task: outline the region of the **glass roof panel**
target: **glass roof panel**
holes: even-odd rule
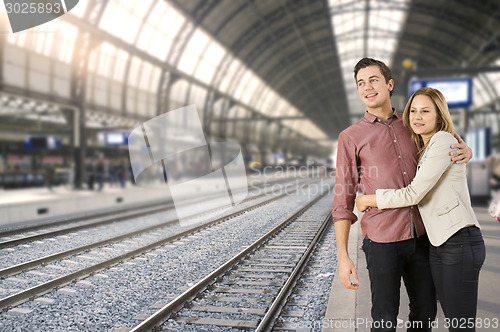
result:
[[[215,73],[223,59],[229,58],[228,51],[198,27],[192,35],[187,34],[196,23],[187,18],[167,1],[156,1],[150,0],[138,1],[108,0],[98,28],[128,43],[131,48],[135,47],[163,61],[168,61],[186,74],[194,77],[207,84],[211,84]],[[143,107],[137,103],[151,103],[148,93],[157,93],[161,69],[117,46],[112,40],[100,43],[89,52],[88,70],[92,77],[87,83],[90,91],[99,92],[98,100],[110,100],[108,93],[119,93],[121,86],[111,92],[100,90],[101,85],[113,86],[117,82],[128,85],[128,104]],[[271,116],[301,116],[300,112],[292,106],[243,64],[238,59],[233,59],[224,75],[220,85],[213,87],[223,92],[230,92],[233,98],[263,114]],[[7,42],[67,63],[71,63],[78,31],[76,26],[61,20],[55,20],[40,27],[44,33],[19,33],[6,36]],[[172,104],[185,102],[189,85],[187,80],[181,79],[173,85],[171,92]],[[71,14],[83,19],[88,3],[81,1]],[[307,125],[308,131],[302,130],[304,135],[311,137],[324,134],[318,127]],[[299,123],[293,124],[298,128],[304,128],[304,122],[309,120],[291,120]],[[265,98],[255,98],[256,94],[266,90]],[[352,30],[355,26],[346,20],[346,30]],[[184,49],[179,48],[189,35],[190,39]],[[176,56],[175,51],[183,51],[180,57]],[[195,88],[196,96],[204,96]],[[178,58],[180,63],[173,63]]]
[[[83,17],[89,1],[79,1],[75,7],[70,11],[70,13],[79,17]]]
[[[100,28],[131,44],[135,42],[137,35],[141,30],[140,27],[149,7],[150,7],[152,0],[131,1],[109,0],[99,25]]]
[[[137,57],[134,56],[131,61],[129,65],[128,85],[135,87],[139,87],[139,81],[142,73],[142,69],[143,61]]]
[[[109,43],[103,43],[91,52],[88,66],[88,70],[101,76],[109,78],[121,82],[124,80],[125,70],[127,68],[130,55],[125,51],[117,48],[113,45]]]
[[[67,63],[71,62],[74,50],[74,46],[78,30],[74,26],[59,20],[53,20],[47,23],[28,30],[23,31],[13,34],[7,34],[7,42],[62,62]]]
[[[183,53],[180,61],[178,66],[179,70],[180,70],[188,74],[192,75],[195,68],[206,47],[210,40],[208,35],[199,28],[193,33],[190,39],[186,48]]]
[[[118,2],[123,3],[124,7],[130,12],[134,13],[139,17],[144,17],[148,11],[150,7],[153,0],[128,1],[123,1],[123,0]]]
[[[128,20],[126,24],[122,27],[122,31],[123,31],[125,36],[129,37],[124,40],[131,42],[131,43],[135,41],[135,37],[140,30],[141,26],[141,19],[138,17],[134,15],[130,15]]]
[[[242,65],[241,61],[235,58],[233,58],[221,82],[219,89],[223,92],[227,93],[230,88],[232,88],[231,84],[232,84],[234,77]]]
[[[178,11],[165,1],[157,1],[148,18],[143,22],[144,26],[137,43],[138,48],[145,51],[151,55],[160,59],[166,59],[175,37],[185,21],[185,19]]]
[[[102,46],[100,56],[97,67],[97,72],[98,74],[103,76],[110,77],[112,72],[111,67],[112,60],[114,56],[116,53],[116,48],[112,45],[108,43],[107,43]]]
[[[137,83],[137,87],[145,91],[156,93],[158,89],[159,80],[161,73],[161,68],[154,66],[147,62],[143,62],[140,71],[140,77]]]
[[[262,87],[263,86],[267,86],[260,78],[254,75],[255,76],[251,79],[250,79],[246,86],[245,91],[242,97],[243,102],[250,104],[250,103],[257,93],[261,91]]]
[[[124,79],[125,72],[127,67],[128,63],[130,57],[128,53],[123,50],[117,48],[116,53],[113,62],[114,67],[112,77],[114,80],[122,82]]]
[[[358,97],[353,78],[353,69],[358,60],[365,56],[375,58],[384,62],[390,66],[397,42],[398,34],[405,19],[409,4],[409,0],[396,0],[392,1],[380,0],[363,1],[341,0],[329,0],[329,4],[332,15],[332,24],[339,55],[340,63],[344,73],[344,83],[348,97],[349,109],[352,114],[358,114],[364,110],[364,106]]]
[[[475,108],[482,107],[479,105],[483,105],[487,104],[488,100],[490,99],[486,94],[485,90],[480,86],[479,85],[474,83],[473,86],[473,107]]]
[[[489,104],[493,102],[499,98],[499,96],[492,95],[491,91],[494,90],[497,94],[500,89],[500,73],[496,72],[483,73],[483,75],[488,81],[488,87],[485,87],[481,84],[478,83],[485,80],[473,79],[473,108],[479,108]],[[500,59],[497,59],[491,66],[500,66]],[[490,93],[487,92],[490,91]]]
[[[200,63],[195,73],[195,77],[208,84],[210,83],[217,68],[220,62],[226,53],[225,49],[220,46],[218,42],[212,41],[203,55]]]
[[[122,26],[118,23],[121,18],[121,15],[127,14],[125,9],[121,6],[115,0],[111,0],[107,5],[101,21],[100,22],[100,28],[116,36],[121,37],[121,30]]]
[[[236,89],[233,89],[233,94],[235,98],[240,99],[241,99],[245,91],[245,88],[249,80],[254,79],[255,79],[255,75],[253,73],[250,69],[246,69],[242,75],[240,77],[235,83],[237,84]]]
[[[146,24],[154,27],[158,27],[162,20],[165,16],[170,7],[170,3],[169,5],[166,1],[157,1],[147,20]]]
[[[254,95],[256,89],[259,85],[263,84],[261,79],[254,74],[252,70],[247,70],[246,74],[243,77],[238,83],[238,86],[235,92],[235,97],[244,102],[248,104],[251,99]]]
[[[272,99],[272,94],[271,96],[272,91],[267,85],[261,92],[261,93],[260,97],[255,99],[253,104],[251,106],[256,108],[257,109],[264,109],[264,106],[269,104],[270,103]]]
[[[275,110],[274,111],[276,115],[277,116],[286,115],[287,110],[290,111],[294,108],[292,108],[287,107],[289,106],[287,102],[286,101],[281,99],[273,106]]]
[[[199,111],[203,110],[203,109],[205,105],[205,101],[207,93],[206,89],[202,87],[194,85],[191,85],[190,97],[188,103],[191,104],[195,104],[197,108]]]
[[[177,102],[177,104],[173,104],[177,106],[173,108],[181,107],[183,106],[186,101],[186,98],[190,84],[185,80],[182,79],[177,81],[172,85],[171,95],[170,96],[172,100],[172,101]]]

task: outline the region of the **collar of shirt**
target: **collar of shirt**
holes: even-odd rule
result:
[[[372,114],[367,111],[366,110],[364,117],[368,122],[373,123],[377,121],[383,122],[379,118]],[[388,122],[390,122],[395,119],[397,118],[397,113],[395,109],[396,108],[392,108],[393,112],[391,116],[390,118],[389,116]]]

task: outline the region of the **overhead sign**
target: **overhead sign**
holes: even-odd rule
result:
[[[50,136],[28,136],[25,140],[25,148],[28,150],[49,150],[60,149],[62,146],[62,139],[58,137]]]
[[[449,79],[439,79],[417,80],[413,80],[410,84],[410,95],[420,88],[425,87],[431,87],[440,90],[443,94],[448,104],[448,108],[468,107],[472,105],[472,78],[451,78]]]
[[[128,141],[128,137],[129,133],[127,132],[106,132],[105,135],[105,144],[108,145],[127,145]]]

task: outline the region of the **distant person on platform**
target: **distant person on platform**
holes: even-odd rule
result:
[[[86,165],[87,181],[87,185],[89,190],[94,190],[95,174],[95,165],[93,160],[92,160]]]
[[[418,157],[417,147],[411,138],[410,130],[403,125],[402,116],[392,108],[390,99],[394,86],[391,70],[383,62],[369,58],[363,58],[354,67],[354,76],[359,96],[367,108],[363,118],[343,131],[339,136],[338,143],[334,207],[332,211],[337,243],[338,274],[343,285],[349,289],[359,289],[359,282],[355,266],[348,253],[348,240],[350,227],[358,219],[353,212],[357,190],[361,191],[365,194],[374,194],[377,188],[402,188],[409,185],[416,173]],[[410,302],[409,325],[414,326],[407,331],[431,331],[430,323],[434,321],[437,311],[436,297],[429,262],[429,242],[418,209],[414,207],[381,210],[373,209],[366,211],[361,221],[363,244],[370,281],[372,306],[371,313],[373,321],[372,331],[396,331],[400,296],[401,278],[403,278]],[[472,152],[457,134],[458,143],[450,147],[459,149],[451,152],[452,160],[458,163],[466,163],[472,156]]]
[[[111,160],[109,164],[108,173],[109,179],[109,183],[110,187],[114,187],[118,182],[118,161],[114,160]]]
[[[122,158],[119,162],[117,166],[117,174],[119,183],[121,188],[125,188],[126,184],[127,175],[128,171],[126,159],[124,158]]]
[[[54,167],[52,164],[48,163],[45,166],[45,181],[47,188],[51,191],[53,191],[54,175],[55,172]]]
[[[356,205],[361,212],[374,207],[382,209],[405,207],[418,205],[430,242],[430,265],[434,283],[440,303],[446,318],[455,323],[451,325],[449,331],[475,331],[475,326],[477,309],[479,273],[485,259],[485,246],[477,219],[472,208],[467,182],[466,166],[453,163],[449,158],[450,146],[458,142],[453,135],[454,128],[445,98],[439,90],[425,87],[417,90],[409,100],[404,111],[403,120],[405,127],[411,129],[413,140],[418,148],[419,161],[416,174],[410,185],[400,189],[377,189],[375,195],[361,195],[356,198]],[[461,320],[466,324],[458,324]]]
[[[500,191],[500,155],[495,156],[492,155],[488,157],[488,161],[490,164],[491,169],[490,186],[491,190],[494,192]]]
[[[488,161],[490,168],[491,172],[491,176],[489,181],[491,192],[491,201],[489,202],[489,206],[488,211],[491,217],[499,221],[500,221],[500,155],[491,155],[488,157]]]
[[[104,165],[104,159],[101,157],[99,157],[96,167],[96,178],[98,185],[98,191],[101,191],[103,187],[104,177],[104,170],[105,172]]]

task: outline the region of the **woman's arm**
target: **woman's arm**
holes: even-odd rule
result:
[[[439,180],[443,174],[454,162],[449,159],[450,145],[456,143],[456,139],[451,134],[444,132],[438,132],[432,137],[426,152],[426,158],[417,170],[416,175],[411,184],[404,188],[400,189],[380,189],[376,190],[376,197],[377,207],[380,209],[404,207],[418,204],[423,198],[435,185]]]

